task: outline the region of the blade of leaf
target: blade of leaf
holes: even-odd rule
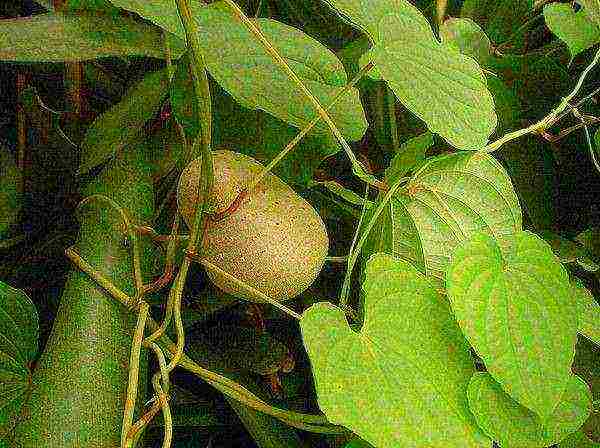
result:
[[[573,298],[579,308],[579,317],[578,332],[599,346],[600,346],[600,306],[591,293],[578,278],[571,283]]]
[[[383,254],[377,254],[369,260],[363,285],[365,308],[365,322],[359,334],[351,330],[342,311],[330,303],[323,302],[313,305],[303,313],[300,323],[303,340],[311,362],[320,407],[330,421],[346,426],[362,438],[377,447],[405,446],[410,447],[424,446],[439,447],[489,446],[490,441],[481,435],[468,410],[465,398],[467,384],[474,370],[466,345],[447,305],[433,289],[426,279],[407,263]]]
[[[474,375],[469,384],[468,391],[469,405],[479,425],[492,439],[498,441],[502,447],[540,448],[558,443],[579,428],[590,414],[591,408],[591,394],[588,385],[579,377],[572,375],[559,404],[545,425],[541,424],[537,415],[515,402],[488,373],[479,372]]]
[[[553,3],[544,7],[544,17],[547,25],[553,33],[561,39],[568,47],[572,59],[580,53],[600,42],[600,29],[589,19],[584,11],[575,11],[570,5],[566,4]]]
[[[515,234],[513,247],[504,256],[494,239],[483,233],[475,234],[456,249],[448,269],[446,281],[450,302],[463,332],[482,359],[490,373],[514,399],[536,413],[544,420],[552,415],[569,381],[570,367],[573,361],[577,330],[578,310],[573,302],[567,273],[546,242],[532,233],[522,231]]]
[[[475,59],[480,65],[485,66],[491,55],[491,42],[483,30],[472,20],[468,18],[450,18],[442,24],[439,31],[442,42],[447,45],[452,45],[462,53]]]
[[[76,15],[62,15],[51,13],[0,21],[0,60],[20,62],[47,62],[80,61],[111,56],[124,56],[137,55],[164,58],[163,38],[161,32],[151,25],[139,22],[129,17],[105,15],[96,12],[92,14],[80,12]],[[173,55],[178,56],[183,50],[183,43],[173,40],[170,42]]]
[[[379,24],[379,41],[372,51],[372,56],[382,75],[402,103],[416,115],[427,123],[429,129],[440,135],[451,144],[461,150],[477,150],[484,147],[497,124],[493,98],[488,90],[485,77],[481,69],[475,61],[443,45],[435,38],[427,21],[415,7],[403,1],[393,14],[386,15]]]

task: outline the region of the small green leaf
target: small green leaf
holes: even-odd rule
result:
[[[0,60],[22,62],[46,62],[79,61],[111,56],[126,56],[135,55],[164,58],[164,49],[162,33],[153,26],[135,20],[129,17],[107,15],[98,12],[90,13],[79,12],[75,15],[62,15],[51,13],[19,18],[0,20]],[[183,43],[172,41],[171,46],[173,54],[178,55],[183,49]]]
[[[580,378],[574,375],[570,376],[564,392],[559,403],[545,425],[541,423],[537,415],[513,400],[488,373],[479,372],[474,375],[469,384],[468,395],[469,406],[479,425],[489,437],[498,442],[502,448],[518,447],[523,448],[542,448],[559,442],[581,427],[591,412],[591,393],[588,385]]]
[[[442,24],[439,31],[442,42],[447,45],[452,45],[465,55],[474,58],[481,66],[485,66],[491,54],[491,42],[483,30],[472,20],[468,18],[450,18]]]
[[[590,21],[596,25],[596,27],[600,29],[600,2],[597,0],[577,0],[583,7],[586,15]]]
[[[599,346],[600,346],[600,306],[591,293],[578,278],[571,283],[572,287],[572,295],[574,300],[579,308],[578,332]]]
[[[379,224],[372,231],[382,236],[384,242],[391,239],[393,255],[408,260],[423,273],[439,284],[444,281],[445,272],[453,250],[459,243],[479,231],[484,231],[496,238],[503,248],[508,248],[513,234],[521,229],[522,221],[521,210],[510,180],[503,168],[491,155],[483,153],[462,152],[464,153],[437,156],[429,159],[418,168],[404,190],[396,193],[386,208],[390,219],[380,223],[388,228],[381,228]],[[364,253],[367,257],[371,252],[366,248]]]
[[[386,181],[391,185],[401,178],[416,165],[424,161],[426,151],[434,144],[433,135],[429,131],[418,136],[412,138],[403,143],[390,163],[390,166],[386,169],[385,174]]]
[[[544,420],[552,415],[568,383],[577,335],[578,310],[572,299],[568,275],[547,243],[532,233],[521,231],[514,236],[514,245],[503,255],[496,241],[488,235],[482,233],[474,235],[455,250],[447,274],[447,289],[452,308],[464,333],[485,364],[490,373],[514,399],[536,413]]]
[[[166,69],[149,73],[139,82],[130,89],[121,101],[96,119],[88,129],[82,144],[82,150],[79,174],[83,174],[111,158],[124,147],[132,142],[135,137],[139,134],[143,126],[157,111],[167,92],[168,82]]]
[[[440,43],[433,35],[429,23],[415,7],[402,1],[394,13],[386,15],[379,24],[379,41],[372,50],[374,61],[383,76],[401,102],[413,113],[426,122],[431,131],[439,134],[452,145],[462,150],[478,150],[485,146],[497,123],[493,99],[487,88],[485,76],[476,61]]]
[[[12,155],[11,155],[6,147],[0,144],[0,240],[6,235],[10,227],[17,219],[21,206],[22,182],[22,174],[16,165]]]
[[[39,320],[35,306],[26,294],[0,281],[0,437],[5,436],[14,424],[14,419],[24,401],[26,393],[30,386],[30,373],[29,364],[36,356],[38,349]]]
[[[466,386],[475,370],[465,342],[451,314],[447,304],[435,291],[427,280],[408,263],[383,254],[377,254],[368,261],[363,286],[365,316],[363,328],[358,334],[350,328],[343,312],[332,304],[325,302],[314,304],[304,312],[300,321],[303,340],[311,362],[319,404],[329,421],[346,426],[362,438],[377,447],[417,446],[440,447],[489,447],[490,443],[479,431],[468,410],[466,400]]]
[[[579,11],[575,12],[571,5],[559,3],[552,3],[544,7],[544,16],[546,23],[552,32],[562,40],[568,47],[572,58],[589,48],[600,42],[600,29],[591,22],[584,11]]]

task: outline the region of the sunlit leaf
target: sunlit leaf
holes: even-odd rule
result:
[[[503,168],[490,154],[465,152],[458,154],[444,155],[428,159],[416,172],[408,183],[405,190],[397,193],[387,207],[390,221],[378,223],[370,238],[376,238],[380,235],[388,235],[382,241],[391,241],[392,245],[390,249],[395,256],[408,260],[423,273],[442,283],[453,250],[460,242],[477,232],[483,231],[494,237],[503,248],[508,248],[513,234],[521,228],[522,222],[521,210],[510,180]],[[366,249],[366,256],[372,254]]]
[[[569,380],[577,333],[578,309],[573,301],[567,272],[553,253],[549,245],[531,232],[520,231],[514,237],[514,243],[508,252],[503,253],[494,239],[483,233],[476,234],[459,246],[453,254],[446,278],[448,293],[452,308],[464,333],[492,375],[509,395],[545,420],[551,416],[560,400]]]
[[[344,312],[328,302],[317,303],[304,312],[300,322],[304,343],[310,358],[317,392],[319,406],[332,423],[342,424],[376,447],[489,447],[490,443],[478,430],[467,408],[466,388],[474,369],[465,341],[452,317],[446,301],[439,296],[426,279],[407,263],[379,253],[368,261],[363,288],[365,314],[364,325],[359,333],[354,332],[347,323]]]
[[[552,32],[562,40],[568,47],[572,58],[587,49],[600,42],[600,29],[589,19],[584,11],[575,11],[570,5],[561,3],[552,3],[544,7],[544,16],[546,23]]]
[[[64,15],[49,13],[0,21],[0,60],[23,62],[46,62],[79,61],[111,56],[121,56],[136,55],[164,58],[163,34],[153,26],[137,21],[129,17],[108,15],[95,12]],[[181,54],[183,43],[172,40],[171,44],[173,55]]]
[[[595,343],[596,345],[600,346],[600,306],[591,293],[584,285],[581,281],[577,279],[572,284],[572,295],[574,300],[579,308],[579,320],[578,329],[579,333]]]
[[[538,416],[512,399],[488,373],[480,372],[474,375],[468,387],[468,394],[469,406],[479,425],[488,436],[500,443],[502,448],[516,447],[525,448],[540,448],[558,443],[579,428],[590,414],[591,408],[591,395],[589,387],[582,379],[574,375],[570,376],[564,392],[556,408],[545,424],[541,423]]]
[[[467,150],[477,150],[485,146],[497,123],[493,99],[488,89],[485,77],[481,69],[474,60],[440,43],[433,35],[429,23],[416,8],[407,3],[402,2],[395,12],[384,17],[379,24],[379,41],[372,51],[374,61],[383,76],[401,102],[412,112],[427,123],[428,128],[433,132],[437,133],[458,149]]]
[[[140,132],[143,126],[156,112],[167,93],[168,82],[167,73],[165,69],[149,73],[139,82],[130,89],[122,100],[95,120],[89,128],[81,145],[81,160],[79,170],[80,174],[85,173],[96,166],[101,164],[117,153],[132,141]]]
[[[491,42],[483,30],[472,20],[468,18],[450,18],[441,25],[439,32],[443,43],[447,45],[453,45],[462,53],[473,58],[481,65],[485,65],[491,54]]]
[[[26,294],[0,281],[0,437],[5,436],[15,422],[15,418],[24,402],[26,393],[30,386],[30,363],[36,355],[38,348],[38,336],[39,328],[38,315],[34,305]]]

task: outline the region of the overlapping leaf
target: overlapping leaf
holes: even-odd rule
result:
[[[579,318],[578,331],[581,334],[599,346],[600,346],[600,306],[591,293],[583,284],[580,280],[575,280],[572,284],[572,289],[573,299],[576,303],[579,309]]]
[[[30,385],[29,377],[30,375],[29,364],[34,358],[37,352],[39,324],[37,312],[33,303],[23,292],[0,281],[0,438],[8,431],[20,409]]]
[[[590,20],[585,11],[575,11],[570,5],[564,4],[554,3],[544,6],[544,16],[546,23],[552,32],[562,40],[568,47],[572,58],[594,45],[600,42],[600,28]]]
[[[467,346],[445,301],[436,293],[427,280],[408,263],[384,254],[377,254],[369,260],[363,285],[365,313],[364,325],[358,334],[351,330],[342,311],[329,303],[317,303],[304,312],[300,322],[304,343],[311,361],[320,408],[331,422],[346,426],[362,438],[377,447],[489,447],[490,441],[482,436],[467,408],[466,388],[474,369]]]
[[[496,239],[503,248],[507,248],[514,233],[521,228],[522,218],[518,200],[512,187],[510,179],[503,168],[492,156],[482,153],[461,153],[439,156],[428,160],[415,174],[405,190],[395,195],[386,208],[383,216],[372,231],[365,252],[367,256],[377,250],[388,252],[410,261],[422,272],[434,278],[439,282],[443,280],[453,249],[462,241],[477,232],[484,231]],[[379,242],[375,247],[373,241]]]
[[[447,45],[453,45],[462,53],[473,58],[484,66],[491,55],[491,42],[483,30],[472,20],[468,18],[452,18],[445,21],[440,27],[439,33],[443,43]]]
[[[485,77],[481,69],[474,60],[443,45],[434,37],[427,21],[417,9],[408,3],[402,3],[395,13],[384,16],[379,25],[379,41],[372,51],[373,59],[383,77],[403,104],[415,114],[425,121],[431,131],[439,134],[455,147],[464,150],[477,150],[485,146],[497,123],[493,99],[487,88]]]
[[[107,160],[132,141],[139,133],[145,122],[149,120],[158,109],[167,92],[168,80],[166,69],[148,73],[144,78],[130,89],[122,100],[106,112],[97,118],[88,129],[82,144],[82,152],[79,173],[84,173]]]
[[[136,55],[160,58],[164,57],[164,43],[162,33],[153,26],[137,21],[132,18],[99,13],[90,14],[80,13],[76,15],[63,15],[49,13],[28,17],[0,20],[0,60],[23,62],[46,62],[79,61],[111,56],[123,56]],[[182,54],[183,42],[171,39],[170,44],[174,55]]]
[[[479,425],[488,436],[500,443],[502,448],[518,447],[523,448],[540,448],[558,443],[579,428],[590,414],[591,408],[591,393],[587,384],[580,378],[574,375],[570,377],[564,392],[559,403],[547,422],[542,424],[537,415],[520,405],[504,392],[499,384],[487,373],[479,372],[474,375],[470,382],[468,389],[468,397],[469,405]]]
[[[464,334],[485,363],[489,372],[502,386],[509,395],[545,420],[553,414],[569,382],[577,333],[578,309],[574,303],[567,273],[547,243],[532,233],[521,231],[514,236],[514,243],[508,252],[503,253],[494,239],[483,233],[475,234],[454,251],[446,278],[449,298],[455,314]]]

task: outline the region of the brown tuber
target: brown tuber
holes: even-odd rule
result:
[[[214,185],[207,218],[207,226],[202,245],[202,257],[243,282],[278,301],[283,301],[299,295],[313,282],[322,268],[328,249],[328,238],[324,224],[317,212],[278,177],[270,173],[264,176],[255,188],[235,201],[248,184],[264,167],[254,159],[245,155],[225,150],[213,151]],[[191,162],[183,171],[178,186],[178,201],[179,209],[188,227],[192,225],[198,200],[198,184],[201,168],[201,157]],[[262,300],[217,272],[208,270],[209,277],[214,284],[226,292],[257,302]]]

